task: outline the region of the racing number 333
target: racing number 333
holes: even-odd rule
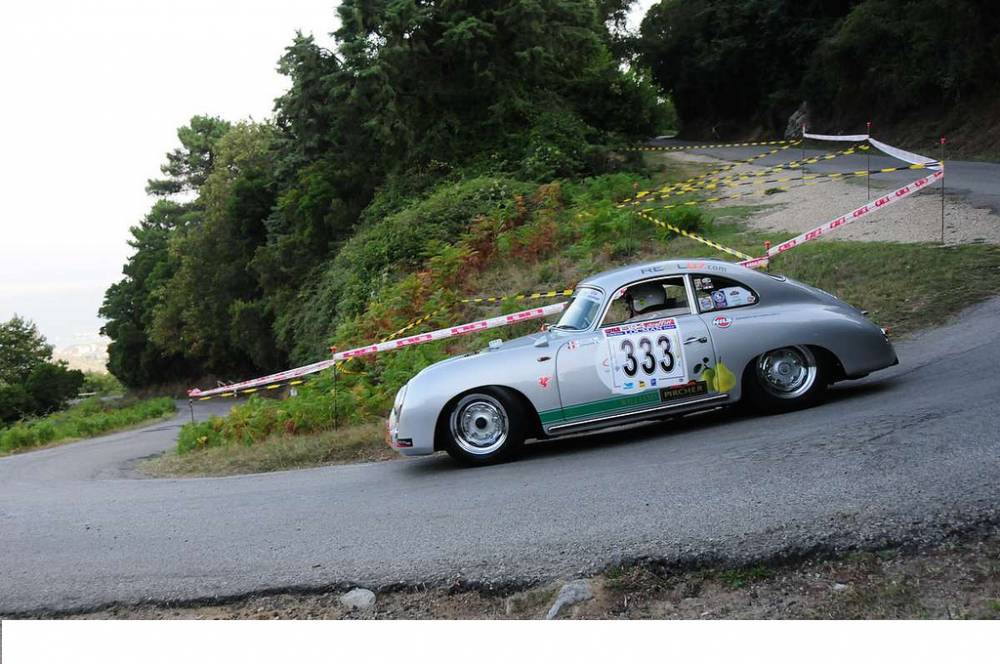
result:
[[[623,366],[623,370],[626,376],[633,377],[638,373],[640,366],[645,374],[650,376],[657,372],[657,360],[653,350],[653,344],[649,337],[641,336],[638,340],[638,345],[646,357],[640,365],[635,355],[635,343],[629,339],[623,339],[621,343],[621,350],[625,352],[626,361]],[[665,334],[656,338],[656,343],[659,347],[663,358],[659,362],[662,371],[668,374],[672,371],[675,361],[671,351],[671,341]]]
[[[659,319],[609,327],[604,330],[612,360],[613,387],[615,391],[629,391],[668,386],[686,381],[683,356],[678,349],[679,341],[675,319]]]

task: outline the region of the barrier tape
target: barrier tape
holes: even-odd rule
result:
[[[880,151],[887,155],[910,164],[923,163],[929,164],[928,169],[937,170],[944,167],[936,160],[892,146],[873,138],[870,134],[856,135],[829,135],[808,133],[803,130],[803,138],[821,141],[848,141],[852,142],[865,141]]]
[[[906,166],[882,168],[878,169],[821,173],[765,179],[758,178],[748,175],[720,180],[721,186],[744,186],[748,184],[761,184],[790,182],[800,180],[805,182],[827,178],[834,179],[842,179],[854,177],[864,177],[870,175],[905,171],[910,170],[920,170],[929,169],[929,165],[921,163]]]
[[[796,141],[779,148],[764,152],[746,159],[734,161],[709,172],[691,177],[681,182],[668,185],[656,191],[645,191],[637,193],[634,198],[627,198],[622,200],[618,207],[624,207],[624,204],[633,201],[637,201],[656,193],[664,193],[681,188],[687,185],[703,183],[716,175],[732,170],[741,165],[748,164],[763,158],[773,155],[797,145],[801,141]]]
[[[564,289],[543,292],[525,293],[496,297],[466,298],[459,301],[462,303],[498,303],[508,301],[520,301],[572,295],[574,289]],[[203,401],[215,398],[227,398],[237,396],[236,392],[243,395],[250,394],[262,390],[272,390],[288,385],[297,385],[305,382],[300,380],[288,382],[286,378],[270,384],[247,389],[228,385],[217,388],[229,391],[212,394],[208,392],[202,392],[198,400]],[[430,313],[413,320],[381,340],[380,344],[393,341],[402,334],[411,330],[445,311],[446,307],[442,307]],[[362,372],[352,372],[345,367],[346,359],[317,369],[308,373],[316,373],[330,367],[335,367],[338,372],[348,375],[362,375]]]
[[[677,197],[684,194],[711,191],[729,187],[801,181],[803,185],[823,184],[817,180],[827,179],[836,180],[865,176],[867,175],[909,170],[919,170],[926,167],[922,165],[914,165],[912,166],[885,168],[881,169],[814,174],[773,178],[762,178],[749,175],[736,178],[729,178],[701,186],[687,188],[681,193],[650,197],[645,201],[662,201]],[[749,195],[744,193],[737,196],[744,196]],[[674,205],[690,204],[686,202]],[[788,191],[782,187],[781,191]],[[619,204],[619,208],[625,207]],[[660,208],[666,206],[654,206]]]
[[[566,296],[572,295],[574,289],[564,289],[541,292],[527,293],[496,297],[465,298],[459,301],[463,303],[498,303],[508,301],[515,301],[530,300],[546,298]]]
[[[733,163],[702,176],[697,176],[681,183],[666,186],[656,191],[639,192],[635,197],[623,199],[616,207],[622,208],[628,205],[634,206],[645,200],[665,200],[704,188],[711,188],[707,185],[712,185],[723,182],[725,178],[711,176],[733,169],[739,165],[748,163],[767,154],[752,159]],[[859,150],[866,150],[869,146],[861,145],[838,151],[812,157],[808,159],[786,162],[751,173],[745,174],[740,177],[761,177],[771,174],[791,170],[853,154]],[[797,144],[797,142],[780,149],[787,149]]]
[[[447,339],[545,317],[562,311],[567,306],[565,302],[554,304],[437,330],[429,332],[334,353],[332,358],[282,372],[205,391],[194,389],[188,391],[188,397],[202,399],[218,395],[240,393],[244,394],[272,384],[277,385],[295,379],[322,371],[349,359],[408,347],[433,341]]]
[[[667,222],[656,218],[638,209],[636,214],[651,222],[678,234],[739,258],[742,260],[753,260],[753,257],[731,248],[726,247],[720,244],[708,239],[680,228]]]
[[[722,144],[709,144],[685,146],[639,146],[627,148],[623,151],[635,152],[636,151],[678,151],[698,149],[741,147],[768,146],[773,145],[784,145],[794,142],[789,140],[775,140],[773,141],[764,141]]]
[[[928,175],[865,204],[824,224],[770,248],[765,256],[748,260],[740,263],[746,267],[757,267],[766,263],[771,258],[803,244],[820,238],[835,230],[896,202],[921,190],[945,176],[943,167]]]

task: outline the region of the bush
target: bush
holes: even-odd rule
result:
[[[25,388],[32,398],[34,413],[41,414],[51,413],[64,407],[69,399],[77,396],[84,381],[84,375],[82,371],[69,369],[63,364],[44,363],[36,366],[26,380]]]
[[[121,383],[115,376],[109,373],[101,373],[94,371],[85,371],[83,384],[80,390],[81,393],[88,393],[99,396],[122,395],[125,391],[124,387]]]

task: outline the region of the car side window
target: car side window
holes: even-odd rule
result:
[[[646,281],[623,288],[616,292],[601,324],[601,327],[681,315],[691,313],[683,277],[676,276],[653,281]]]
[[[693,284],[698,304],[699,311],[703,313],[707,312],[731,309],[756,304],[759,300],[757,294],[746,285],[731,279],[712,275],[692,275]]]

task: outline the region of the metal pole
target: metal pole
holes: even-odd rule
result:
[[[193,409],[193,399],[189,398],[189,407],[192,425],[193,424],[195,423],[195,419]]]
[[[804,178],[805,144],[805,134],[807,131],[807,127],[805,123],[803,123],[802,128],[802,136],[800,144],[801,148],[800,169],[800,173],[803,183],[805,182]]]
[[[941,137],[940,142],[940,152],[939,167],[941,168],[942,172],[940,191],[941,207],[941,244],[944,245],[945,241],[945,211],[944,164],[946,137]]]
[[[866,168],[867,172],[866,176],[867,184],[867,196],[866,201],[871,200],[871,189],[870,185],[871,165],[870,161],[871,155],[871,149],[866,150],[867,162],[867,166]],[[867,134],[870,139],[871,131],[871,121],[867,121]]]
[[[630,258],[633,256],[633,248],[632,237],[634,218],[634,214],[629,214],[628,241],[628,254]],[[633,182],[633,199],[634,203],[638,197],[639,186],[639,182]]]
[[[334,429],[339,428],[338,407],[338,396],[337,387],[338,379],[337,365],[336,362],[333,366],[333,394],[334,398],[333,403],[333,411]]]

